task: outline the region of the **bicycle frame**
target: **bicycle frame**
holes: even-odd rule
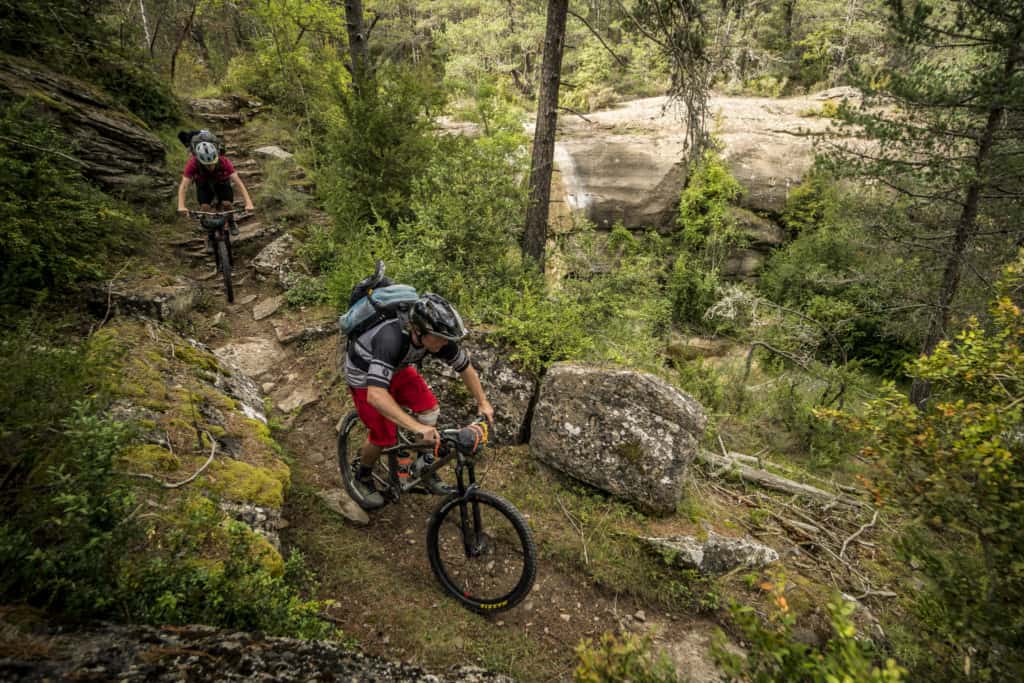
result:
[[[426,475],[437,472],[450,463],[455,458],[456,462],[455,469],[457,485],[455,494],[461,499],[466,499],[471,490],[478,488],[475,472],[475,464],[472,459],[464,455],[451,443],[445,443],[443,439],[434,462],[426,466],[414,477],[410,476],[404,483],[398,475],[398,456],[402,451],[423,454],[436,450],[433,442],[400,442],[394,446],[384,449],[382,455],[388,457],[389,481],[383,482],[387,488],[384,492],[395,502],[400,498],[401,494],[412,491]]]

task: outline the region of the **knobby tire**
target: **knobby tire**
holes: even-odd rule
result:
[[[480,490],[472,490],[464,501],[453,496],[442,503],[429,520],[427,534],[427,551],[431,567],[444,589],[466,607],[478,613],[494,613],[512,608],[524,599],[531,589],[536,576],[536,548],[532,533],[525,519],[513,505],[499,496]]]
[[[223,276],[227,300],[230,304],[234,302],[234,295],[232,277],[232,267],[229,248],[228,244],[226,240],[217,240],[216,245],[218,264]]]
[[[368,508],[359,503],[360,498],[354,486],[359,460],[358,452],[365,439],[366,429],[362,424],[357,413],[353,411],[347,415],[343,422],[337,438],[337,449],[338,465],[344,486],[350,498],[366,510],[377,509],[373,507]],[[374,475],[382,485],[386,485],[388,477],[388,470],[386,464],[386,457],[381,457],[374,471]]]

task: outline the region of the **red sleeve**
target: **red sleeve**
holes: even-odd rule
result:
[[[220,161],[222,166],[223,172],[225,178],[229,177],[236,172],[234,167],[230,160],[226,156],[221,156]]]
[[[198,174],[197,162],[195,157],[191,156],[185,166],[183,172],[183,176],[192,179],[194,179]]]

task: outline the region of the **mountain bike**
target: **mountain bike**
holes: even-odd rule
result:
[[[374,467],[373,478],[386,503],[396,503],[404,493],[431,493],[420,484],[423,479],[453,462],[457,483],[454,491],[444,497],[428,521],[426,546],[431,569],[445,590],[470,610],[480,613],[494,613],[510,609],[522,601],[532,588],[536,575],[536,547],[530,528],[522,514],[509,502],[498,496],[480,489],[476,481],[475,467],[486,443],[488,425],[481,419],[462,429],[440,430],[440,442],[414,441],[400,430],[399,443],[385,450]],[[359,466],[359,448],[366,440],[367,430],[354,410],[343,421],[338,436],[338,459],[344,486],[355,501],[359,499],[353,487]]]
[[[232,276],[233,257],[230,236],[230,228],[235,222],[235,215],[244,213],[244,209],[232,209],[225,211],[208,212],[188,210],[188,215],[199,220],[202,227],[206,230],[209,243],[213,248],[217,271],[221,273],[223,278],[228,303],[234,303],[234,294]]]

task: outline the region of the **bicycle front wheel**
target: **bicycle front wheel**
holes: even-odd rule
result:
[[[228,244],[226,240],[218,240],[216,244],[218,264],[223,276],[226,295],[228,303],[233,303],[234,299],[234,295],[232,277],[232,266]]]
[[[480,490],[469,492],[466,499],[450,498],[440,506],[430,519],[427,532],[427,550],[431,568],[445,589],[466,607],[480,613],[492,613],[510,609],[522,601],[532,588],[536,574],[536,548],[530,528],[521,514],[512,504],[500,497]]]

